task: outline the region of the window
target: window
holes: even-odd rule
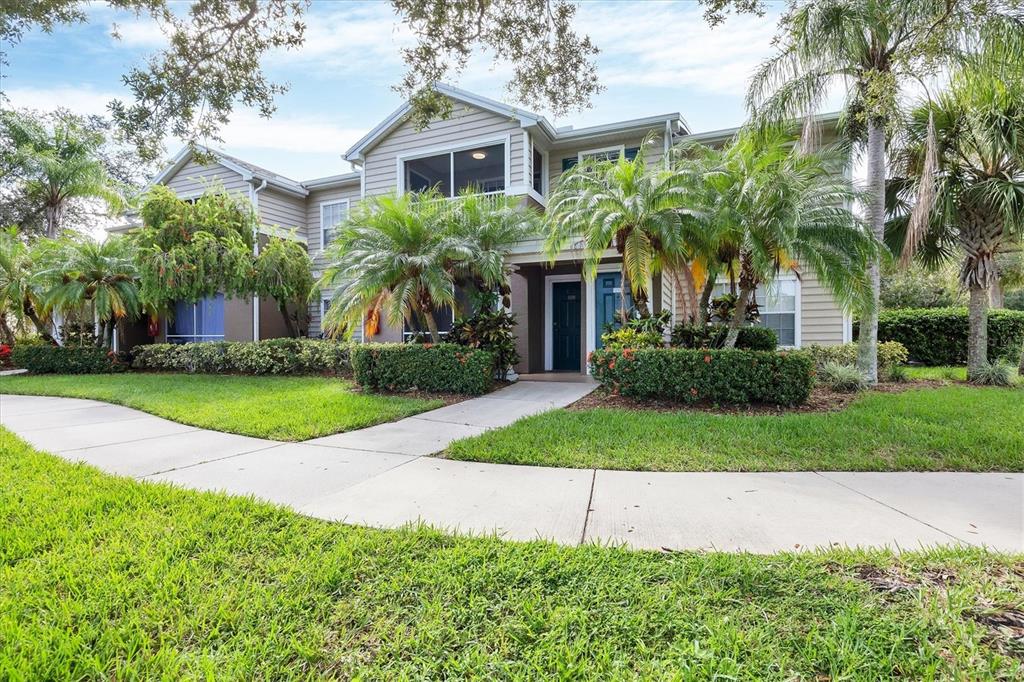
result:
[[[404,160],[404,191],[420,192],[434,187],[445,197],[455,197],[462,191],[469,188],[482,193],[503,192],[506,188],[505,143],[500,143],[412,159]]]
[[[759,310],[759,324],[772,329],[777,333],[779,345],[793,347],[797,346],[797,330],[798,318],[797,303],[799,282],[793,277],[785,277],[760,287],[755,292],[755,301]],[[713,292],[713,298],[730,292],[728,283],[718,283]]]
[[[454,311],[449,306],[444,306],[434,311],[434,317],[437,323],[439,333],[442,337],[447,335],[451,331],[454,321]],[[429,330],[417,319],[411,322],[408,320],[405,321],[403,331],[403,338],[407,341],[421,334],[425,336],[429,336]]]
[[[321,249],[326,248],[335,238],[338,225],[344,221],[348,216],[349,200],[339,200],[341,201],[326,202],[320,203],[321,229]]]
[[[578,162],[589,161],[613,161],[618,160],[619,156],[624,153],[624,147],[621,145],[606,148],[582,151],[578,153]]]
[[[544,192],[543,185],[545,170],[543,156],[539,150],[534,146],[532,150],[532,189],[538,194],[543,196]]]
[[[221,293],[215,296],[203,299],[194,303],[179,300],[175,303],[173,319],[168,321],[166,330],[167,342],[176,344],[224,340],[224,298]]]

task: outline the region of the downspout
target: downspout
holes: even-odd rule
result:
[[[253,243],[253,254],[255,258],[259,253],[259,225],[261,220],[259,210],[258,195],[267,185],[267,180],[263,179],[259,187],[255,187],[250,180],[250,200],[257,217],[257,224],[254,228]],[[254,342],[260,340],[259,330],[260,328],[260,304],[259,297],[254,295],[252,299],[253,307],[253,331],[252,336]]]

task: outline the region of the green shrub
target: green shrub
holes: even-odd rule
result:
[[[490,312],[482,311],[470,317],[456,320],[447,338],[447,342],[471,348],[478,348],[492,352],[495,357],[495,377],[503,380],[510,369],[521,360],[516,348],[515,323],[515,316],[502,309]]]
[[[813,363],[808,355],[800,353],[739,350],[672,349],[612,350],[601,349],[592,353],[590,359],[592,375],[606,388],[623,395],[644,399],[665,399],[688,403],[704,402],[737,404],[760,403],[791,405],[805,402],[810,394],[814,379]]]
[[[265,374],[320,374],[351,375],[350,344],[326,340],[284,338],[249,342],[209,342],[182,344],[154,344],[139,346],[134,349],[133,368],[158,371],[178,371],[192,373],[236,373],[260,375]]]
[[[824,363],[818,371],[818,377],[820,381],[834,391],[852,393],[868,389],[868,383],[866,377],[854,366],[830,361]]]
[[[1014,367],[1010,364],[1004,361],[995,361],[997,362],[984,364],[978,371],[972,382],[980,385],[999,386],[1004,387],[1013,385],[1014,381]]]
[[[355,381],[365,387],[380,390],[401,391],[414,389],[475,395],[484,393],[490,388],[495,365],[494,356],[490,351],[468,348],[452,344],[423,344],[372,343],[353,345],[351,356]]]
[[[728,326],[724,324],[701,325],[693,323],[680,323],[673,328],[671,338],[672,347],[693,348],[721,348],[724,344],[728,331]],[[778,340],[774,330],[761,326],[745,326],[740,328],[735,348],[751,350],[773,351],[778,347]]]
[[[602,334],[601,339],[604,348],[619,350],[626,348],[638,349],[643,348],[660,348],[664,346],[663,334],[653,331],[640,331],[632,327],[625,326],[617,329],[612,329]]]
[[[821,369],[825,363],[835,363],[840,365],[855,366],[857,358],[858,343],[851,343],[832,345],[822,345],[812,344],[803,348],[802,352],[808,353],[814,361],[816,368]],[[892,341],[878,343],[878,359],[879,369],[885,371],[891,371],[894,367],[905,364],[908,360],[908,351],[902,343]]]
[[[12,349],[11,360],[16,367],[26,369],[33,373],[81,374],[104,373],[123,371],[128,366],[120,360],[117,354],[107,349],[93,346],[78,346],[64,347],[48,345],[19,344]]]
[[[966,364],[967,355],[968,317],[966,308],[934,308],[930,309],[900,309],[880,312],[878,341],[899,341],[907,348],[910,359],[930,366]],[[1024,338],[1024,311],[1001,310],[990,310],[988,317],[988,356],[990,360],[1018,357]]]
[[[894,383],[905,383],[910,380],[910,376],[906,366],[902,364],[898,364],[887,367],[884,375],[887,380]]]

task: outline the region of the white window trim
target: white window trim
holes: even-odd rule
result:
[[[625,152],[625,144],[616,145],[602,148],[591,149],[580,151],[578,153],[577,159],[578,163],[582,163],[587,156],[609,152],[618,151],[620,155],[620,158],[624,156]]]
[[[451,144],[422,149],[411,152],[396,155],[396,182],[398,196],[406,193],[404,167],[406,161],[441,155],[446,153],[452,156],[457,152],[464,151],[478,147],[489,146],[504,144],[504,171],[505,189],[501,191],[487,192],[483,194],[510,194],[511,186],[511,132],[498,136],[492,136],[470,139],[454,145]],[[449,161],[450,183],[452,192],[454,192],[454,165],[451,157]]]
[[[320,202],[319,206],[320,212],[320,249],[321,253],[326,248],[325,237],[326,229],[324,225],[325,212],[325,208],[330,206],[341,205],[345,205],[345,219],[347,219],[350,208],[350,199],[340,199]]]
[[[529,144],[524,153],[524,160],[528,158],[529,162],[524,164],[524,184],[528,187],[530,196],[541,201],[541,203],[547,203],[542,199],[548,196],[549,192],[548,182],[549,184],[549,162],[548,151],[538,147],[532,139],[528,135],[524,138],[529,140]],[[533,186],[533,154],[535,150],[541,157],[541,186],[539,194]],[[526,167],[530,169],[530,173],[527,178],[525,171]]]
[[[779,348],[790,349],[798,349],[802,347],[802,281],[795,273],[791,272],[781,273],[775,277],[773,281],[790,281],[795,282],[794,321],[794,345],[790,346],[789,345],[779,344]],[[720,277],[716,280],[716,284],[729,284],[728,278]],[[758,288],[763,291],[765,286],[761,284]]]
[[[553,371],[553,284],[557,282],[582,282],[582,276],[578,274],[569,274],[565,275],[547,275],[544,279],[545,312],[544,333],[544,371]],[[593,287],[592,281],[585,287],[581,285],[581,294],[584,298],[581,308],[586,319],[585,327],[589,329],[593,322],[593,315],[587,311],[586,304],[590,299],[583,292],[585,288],[592,293]],[[586,357],[581,359],[586,367]]]
[[[163,332],[165,341],[169,342],[169,339],[175,338],[209,339],[214,340],[226,340],[226,332],[218,335],[200,334],[181,334],[169,335],[169,319],[165,316],[163,319]],[[195,327],[195,317],[197,309],[198,301],[191,303],[193,310],[193,327]],[[226,309],[225,311],[225,323],[226,321]]]

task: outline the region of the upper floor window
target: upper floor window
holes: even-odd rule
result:
[[[320,203],[320,214],[321,248],[326,248],[333,240],[336,235],[338,226],[348,217],[349,202],[346,198],[346,200],[327,202]]]
[[[403,191],[418,192],[435,187],[445,197],[454,197],[467,188],[481,193],[502,192],[507,188],[505,143],[498,143],[414,158],[405,158],[404,162]]]
[[[532,149],[532,189],[539,195],[544,195],[544,177],[545,173],[544,162],[544,155],[534,146]]]
[[[624,145],[619,145],[605,148],[582,151],[578,153],[578,162],[591,161],[616,161],[624,152]]]
[[[193,303],[178,300],[175,304],[173,318],[168,321],[166,331],[167,342],[174,344],[224,340],[224,298],[221,293],[215,296],[203,299]]]

